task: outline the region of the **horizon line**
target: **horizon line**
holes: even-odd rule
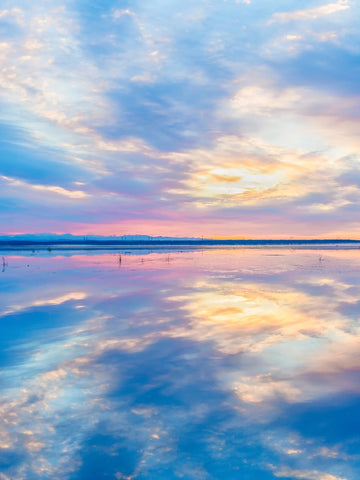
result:
[[[297,243],[301,244],[312,243],[360,243],[360,239],[344,238],[257,238],[231,238],[221,239],[217,238],[165,237],[155,237],[148,239],[111,239],[105,237],[101,239],[84,239],[46,239],[42,240],[36,239],[0,239],[0,245],[62,245],[70,244],[79,245],[83,244],[88,245],[95,244],[93,245],[102,244],[107,245],[116,244],[120,244],[124,245],[129,244],[158,244],[171,243],[178,244],[182,243],[189,244],[227,244],[236,243],[240,244],[245,243]]]
[[[112,235],[90,234],[55,233],[47,232],[39,233],[0,233],[0,241],[53,241],[61,241],[61,237],[72,237],[72,241],[161,241],[174,240],[185,241],[356,241],[360,241],[360,237],[340,237],[304,236],[284,235],[267,237],[261,236],[248,236],[244,235],[236,236],[184,236],[136,234],[116,234]],[[46,237],[50,237],[42,239],[38,237]],[[22,239],[20,237],[29,237]]]

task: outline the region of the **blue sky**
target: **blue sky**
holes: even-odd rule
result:
[[[254,0],[145,2],[107,1],[27,1],[2,1],[0,13],[0,193],[1,233],[46,232],[85,234],[123,234],[279,237],[286,236],[359,237],[357,217],[360,184],[358,124],[359,110],[359,4],[351,0],[298,2]]]

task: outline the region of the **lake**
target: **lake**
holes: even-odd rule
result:
[[[5,255],[0,274],[0,480],[93,480],[197,479],[252,480],[289,479],[322,480],[359,480],[360,473],[360,249],[295,249],[283,248],[225,248],[179,252],[113,252],[13,252]]]

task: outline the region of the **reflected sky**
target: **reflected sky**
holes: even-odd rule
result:
[[[65,256],[53,252],[29,256],[9,255],[0,276],[0,480],[66,479],[73,480],[106,479],[252,479],[358,480],[360,473],[360,375],[360,341],[358,321],[360,313],[359,250],[238,249],[186,252],[155,253],[147,255],[122,255],[121,259],[114,253],[87,255],[79,252]]]

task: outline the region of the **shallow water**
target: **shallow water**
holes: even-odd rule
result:
[[[0,479],[17,480],[69,479],[74,480],[129,479],[250,479],[358,480],[360,476],[360,343],[359,328],[360,306],[360,252],[355,250],[238,249],[122,255],[111,253],[62,255],[57,252],[7,256],[0,275]]]

